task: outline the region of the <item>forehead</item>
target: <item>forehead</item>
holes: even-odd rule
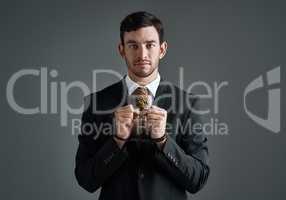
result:
[[[125,32],[124,35],[124,43],[125,43],[130,40],[135,41],[139,43],[146,43],[144,42],[153,40],[154,41],[159,42],[159,36],[157,31],[154,26],[150,26],[146,27],[140,28],[135,31]]]

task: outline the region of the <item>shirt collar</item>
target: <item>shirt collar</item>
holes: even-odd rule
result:
[[[154,80],[145,86],[151,93],[153,96],[154,98],[156,93],[156,92],[159,85],[160,81],[161,78],[159,72],[158,74],[155,80]],[[132,80],[130,78],[127,73],[125,80],[128,90],[128,94],[130,95],[138,88],[136,87],[140,87],[141,86]]]

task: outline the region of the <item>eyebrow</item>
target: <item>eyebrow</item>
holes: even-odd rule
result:
[[[129,40],[125,43],[127,44],[131,44],[138,43],[134,40]],[[156,41],[154,40],[148,40],[144,42],[142,43],[156,43]]]

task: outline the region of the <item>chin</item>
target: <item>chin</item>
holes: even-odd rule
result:
[[[144,72],[135,72],[137,73],[133,73],[138,77],[143,78],[145,78],[151,75],[153,73],[151,72],[148,73]]]
[[[152,68],[152,66],[145,67],[140,69],[138,69],[138,67],[133,65],[131,69],[130,67],[129,70],[136,76],[141,78],[145,78],[153,74],[156,69],[157,68]]]

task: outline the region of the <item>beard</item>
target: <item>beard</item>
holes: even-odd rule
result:
[[[131,68],[132,73],[136,75],[137,77],[144,78],[150,76],[156,69],[156,67],[151,67],[153,68],[149,68],[151,69],[147,71],[139,70],[132,70]]]
[[[135,66],[131,63],[126,60],[126,63],[128,68],[132,73],[138,77],[143,78],[145,78],[151,75],[158,67],[159,61],[155,63],[154,64],[153,66],[151,62],[150,65],[146,71],[146,69],[142,69],[138,67]]]

